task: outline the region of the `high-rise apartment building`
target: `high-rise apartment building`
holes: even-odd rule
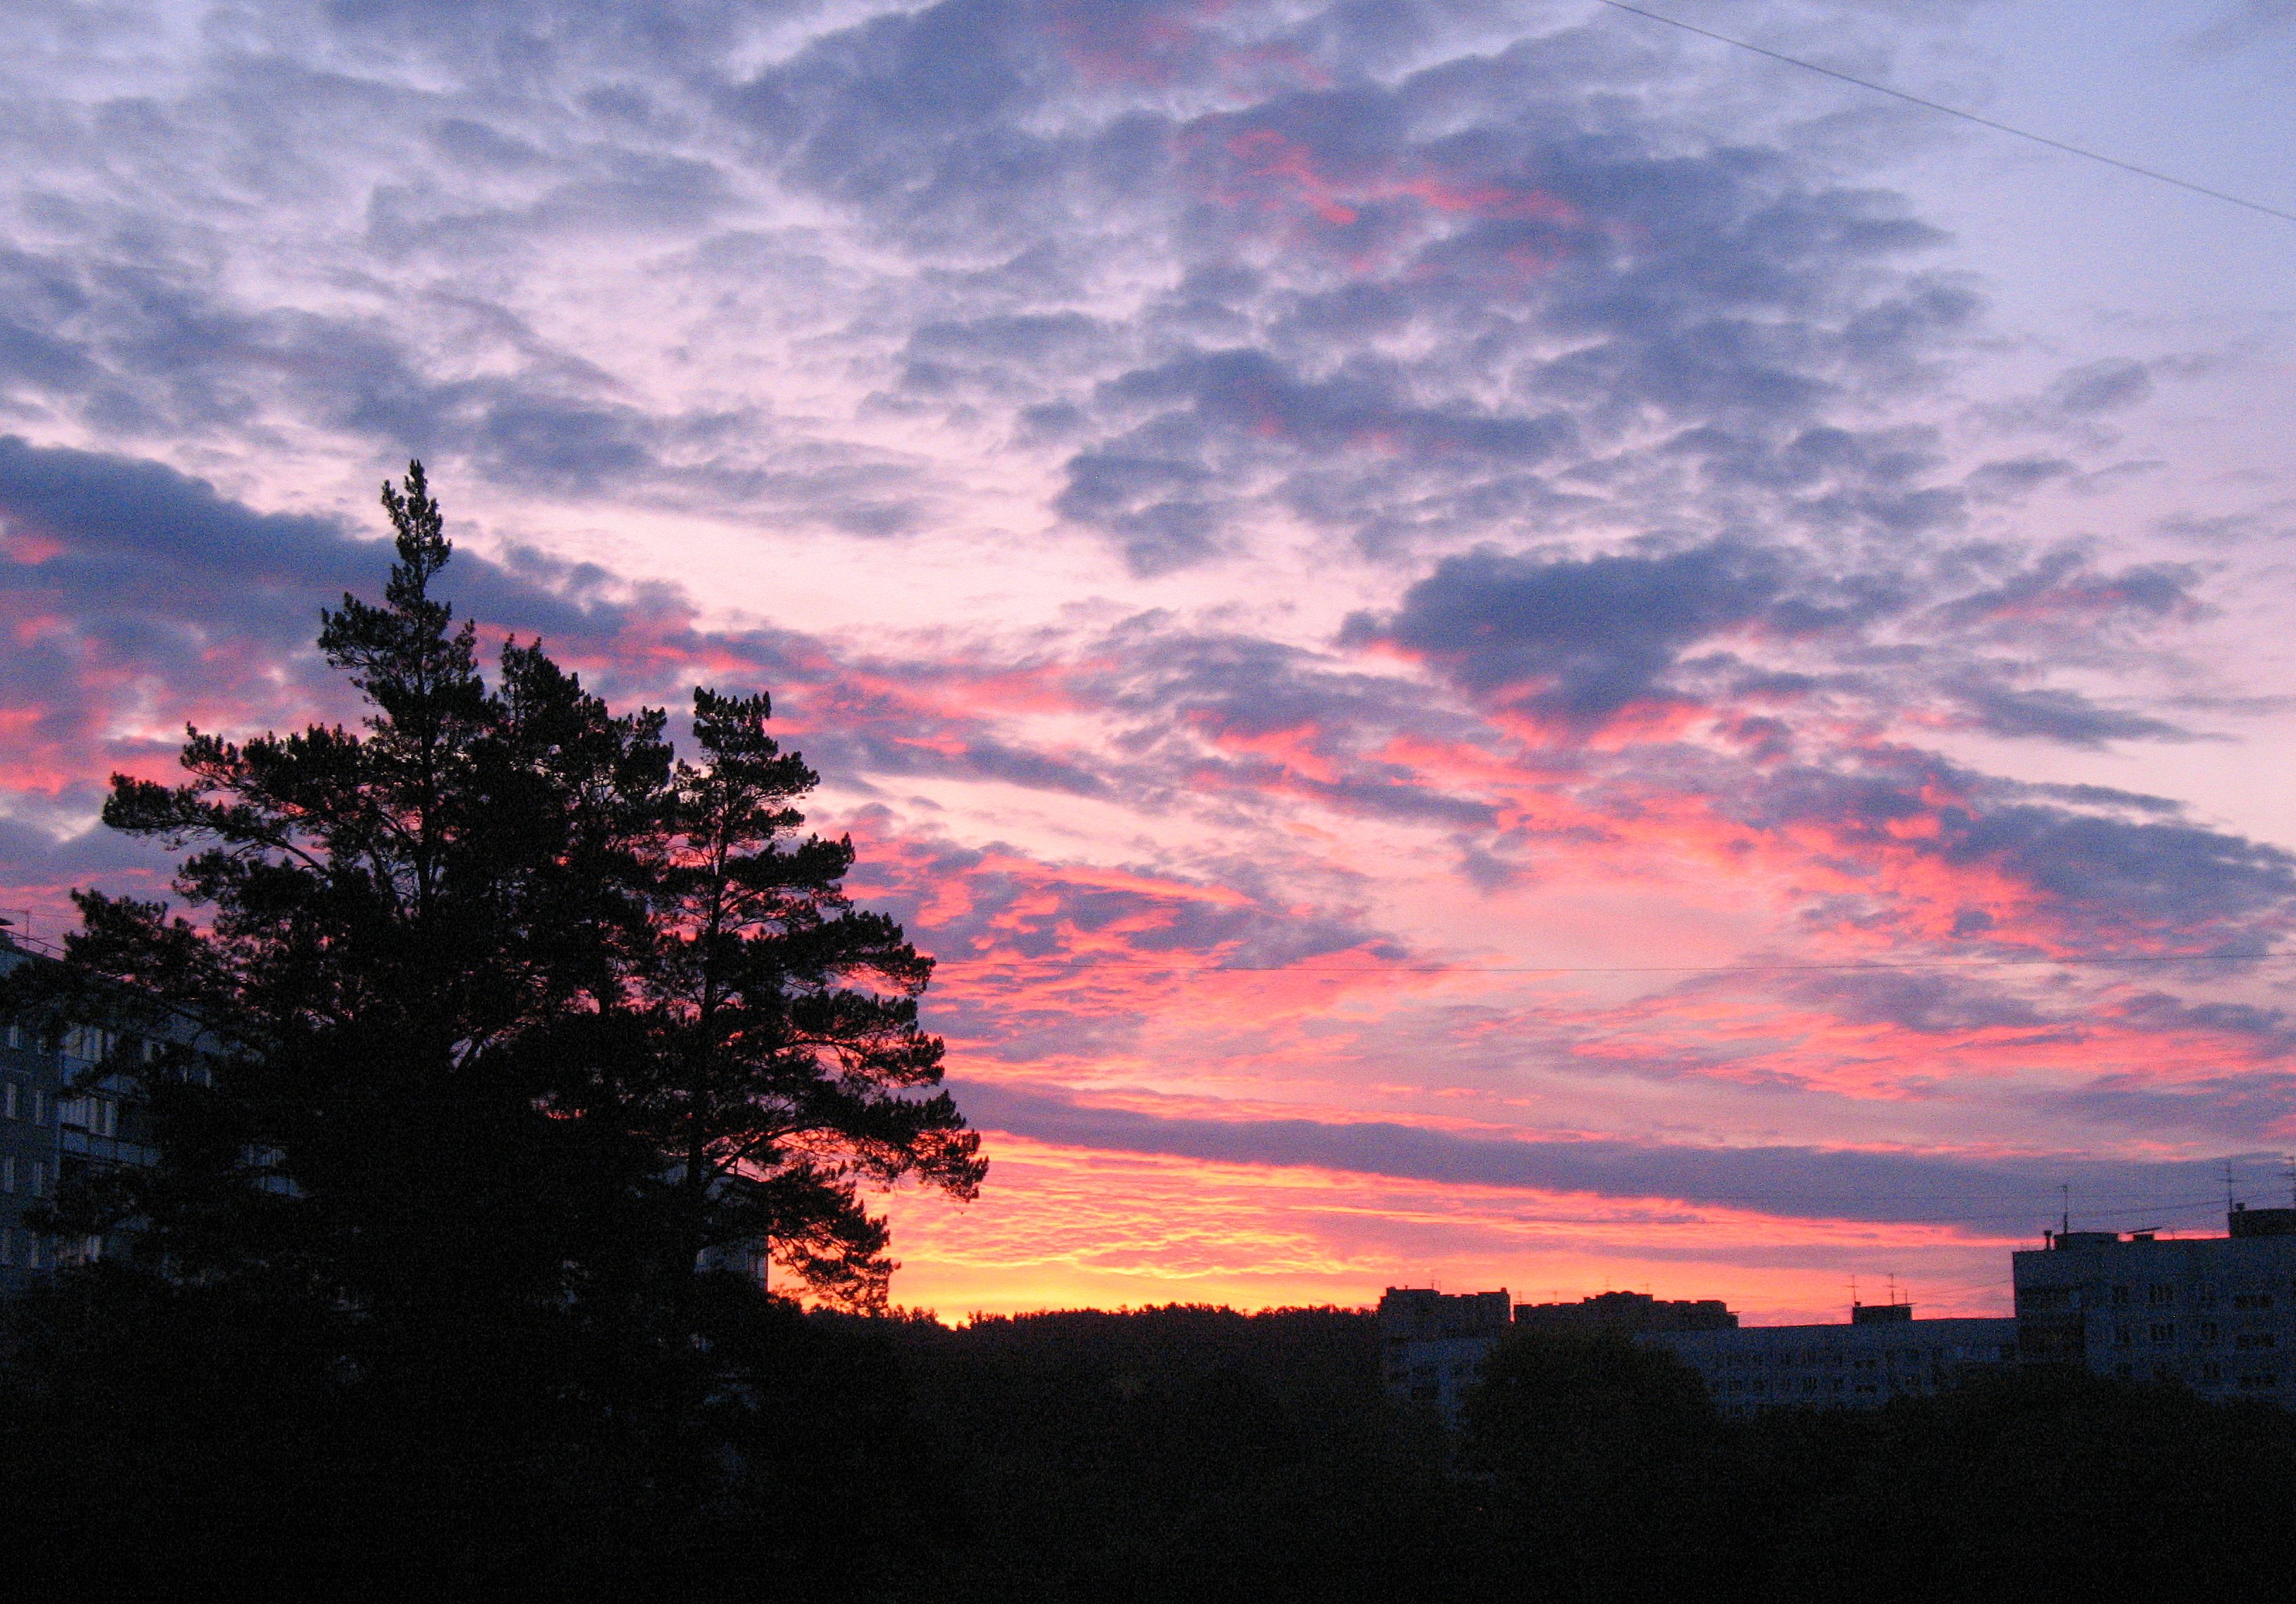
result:
[[[2065,1232],[2048,1234],[2045,1248],[2012,1256],[2021,1356],[2030,1362],[2077,1363],[2096,1373],[2122,1379],[2183,1383],[2206,1397],[2246,1397],[2296,1405],[2296,1208],[2250,1209],[2234,1205],[2224,1237],[2167,1238],[2157,1232]]]
[[[0,1292],[17,1292],[55,1263],[53,1240],[31,1228],[28,1217],[53,1194],[61,1162],[57,1113],[63,1096],[63,1056],[20,1022],[0,1022]],[[31,960],[4,942],[4,933],[0,933],[0,975]]]
[[[1985,1318],[1915,1320],[1910,1304],[1853,1305],[1850,1322],[1650,1332],[1636,1340],[1669,1350],[1703,1379],[1717,1407],[1726,1415],[1746,1416],[1780,1408],[1878,1408],[1894,1397],[1923,1395],[1948,1389],[1975,1370],[2013,1362],[2018,1355],[2016,1320]]]
[[[94,1239],[59,1240],[37,1229],[32,1220],[39,1207],[54,1197],[58,1184],[80,1166],[155,1162],[157,1154],[144,1141],[143,1109],[124,1076],[99,1073],[102,1065],[119,1053],[157,1051],[141,1039],[126,1039],[100,1023],[76,1023],[53,1040],[20,1020],[0,1020],[0,1295],[20,1291],[64,1262],[104,1253],[107,1243]],[[0,929],[0,975],[28,963],[57,962]]]
[[[1480,1379],[1487,1359],[1509,1330],[1512,1307],[1506,1289],[1465,1295],[1444,1295],[1431,1289],[1386,1289],[1377,1308],[1384,1387],[1398,1402],[1433,1405],[1447,1421],[1456,1424],[1466,1390]]]

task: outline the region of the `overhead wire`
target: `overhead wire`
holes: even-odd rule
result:
[[[1926,1215],[1886,1213],[1876,1223],[1906,1225],[1956,1225],[1991,1224],[2033,1220],[2037,1207],[2041,1217],[2055,1218],[2056,1199],[2036,1192],[2036,1207],[2005,1210],[1939,1212]],[[2090,1208],[2076,1210],[2079,1219],[2089,1221],[2144,1219],[2190,1214],[2206,1208],[2223,1209],[2222,1200],[2214,1197],[2115,1208]],[[1886,1207],[1888,1198],[1861,1193],[1854,1199],[1810,1198],[1785,1199],[1807,1207],[1837,1202],[1846,1207]],[[1690,1200],[1693,1206],[1711,1204],[1763,1207],[1767,1200],[1758,1198],[1701,1198]],[[1828,1215],[1832,1218],[1856,1218],[1849,1215]]]
[[[2296,224],[2295,213],[2006,123],[1795,56],[1620,0],[1595,0],[1597,4],[1722,44],[2058,151],[2284,221]]]
[[[1859,1208],[1882,1211],[1898,1199],[1890,1194],[1863,1191],[1854,1194],[1762,1193],[1702,1194],[1669,1199],[1689,1208],[1732,1207],[1775,1208],[1780,1207]],[[2032,1206],[1920,1214],[1876,1213],[1872,1220],[1848,1215],[1813,1215],[1809,1217],[1912,1225],[1987,1224],[2033,1220],[2037,1207],[2043,1217],[2055,1218],[2059,1205],[2054,1183],[2035,1189]],[[2158,1200],[2133,1206],[2075,1209],[2076,1217],[2087,1221],[2145,1219],[2225,1207],[2221,1197],[2207,1196],[2178,1200]],[[1906,1199],[1927,1204],[1935,1202],[1933,1194],[1899,1194]],[[1580,1223],[1612,1223],[1612,1218],[1593,1215]],[[2006,1201],[2001,1193],[1982,1199],[1989,1205]],[[1620,1193],[1622,1201],[1650,1201]],[[1645,1221],[1639,1223],[1655,1227],[1664,1222]]]
[[[936,962],[1017,968],[1045,962],[1085,968],[1119,963],[1140,968],[1161,963],[1169,970],[1201,973],[1258,973],[1362,975],[1427,974],[1698,974],[1953,970],[1980,971],[2003,968],[2077,966],[2130,966],[2198,962],[2262,963],[2296,959],[2296,951],[2253,953],[2201,953],[1927,960],[1678,965],[1488,965],[1458,963],[1347,965],[1221,963],[1216,960],[1164,960],[1161,954],[1144,953],[1049,955],[1042,957],[952,953],[936,954]]]

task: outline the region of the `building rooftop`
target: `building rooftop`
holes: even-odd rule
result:
[[[1514,1324],[1533,1329],[1595,1330],[1633,1333],[1648,1331],[1734,1329],[1740,1322],[1721,1300],[1660,1300],[1646,1293],[1608,1291],[1573,1302],[1516,1305],[1513,1313]]]
[[[2181,1244],[2263,1238],[2296,1237],[2296,1207],[2250,1208],[2235,1202],[2227,1213],[2226,1237],[2178,1237],[2169,1240]],[[2155,1229],[2131,1232],[2065,1231],[2043,1233],[2046,1249],[2079,1251],[2153,1244],[2162,1240]]]

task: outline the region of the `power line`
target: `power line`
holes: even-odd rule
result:
[[[1598,4],[1662,24],[1991,129],[2284,221],[2296,224],[2296,214],[2019,127],[1726,35],[1665,14],[1617,0],[1595,0]]]
[[[1718,1207],[1770,1208],[1792,1207],[1885,1209],[1900,1201],[1925,1204],[1934,1201],[1931,1196],[1907,1196],[1902,1199],[1884,1194],[1708,1194],[1702,1192],[1678,1199],[1687,1208]],[[1885,1215],[1871,1223],[1922,1225],[1978,1224],[2030,1220],[2038,1208],[2046,1216],[2049,1208],[2038,1203],[2011,1210],[1996,1209]],[[2087,1221],[2143,1219],[2221,1207],[2211,1196],[2181,1200],[2159,1201],[2121,1207],[2079,1210],[2080,1216]],[[1993,1197],[1987,1203],[2003,1200]]]
[[[1170,970],[1201,973],[1260,973],[1361,975],[1428,974],[1705,974],[1807,972],[1882,972],[2070,966],[2133,966],[2201,962],[2259,963],[2296,959],[2296,951],[2257,953],[2200,953],[1856,962],[1824,963],[1760,963],[1701,965],[1485,965],[1448,963],[1329,966],[1305,964],[1229,964],[1210,961],[1173,960],[1163,966]],[[1037,958],[947,953],[936,955],[936,963],[959,963],[1017,968],[1042,962],[1086,968],[1111,966],[1143,967],[1158,962],[1158,953],[1074,955]]]

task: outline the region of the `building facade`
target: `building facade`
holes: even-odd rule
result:
[[[1386,1289],[1377,1309],[1384,1389],[1398,1403],[1433,1407],[1447,1423],[1457,1423],[1466,1391],[1480,1380],[1487,1359],[1509,1330],[1512,1308],[1506,1290],[1447,1296],[1429,1289]]]
[[[1787,1408],[1878,1408],[1894,1397],[1926,1395],[1952,1387],[1973,1370],[2014,1363],[2019,1353],[2015,1319],[1914,1319],[1910,1305],[1854,1305],[1849,1323],[1651,1331],[1635,1340],[1669,1350],[1702,1378],[1717,1407],[1726,1415],[1742,1417]]]
[[[2029,1362],[2071,1363],[2118,1379],[2181,1383],[2209,1398],[2251,1398],[2296,1405],[2296,1208],[2248,1209],[2236,1205],[2228,1215],[2226,1237],[2162,1239],[2155,1232],[2051,1232],[2044,1248],[2014,1253],[2013,1273],[2021,1356]]]
[[[0,1034],[0,1292],[17,1292],[54,1263],[54,1243],[29,1227],[29,1215],[53,1194],[61,1160],[56,1113],[63,1094],[60,1057],[22,1025],[10,1022]],[[9,962],[13,954],[0,953],[0,965]]]
[[[1433,1406],[1447,1422],[1457,1423],[1467,1390],[1480,1381],[1488,1356],[1510,1330],[1613,1335],[1669,1350],[1702,1377],[1718,1411],[1737,1418],[1784,1408],[1877,1408],[1894,1397],[1926,1395],[1949,1388],[1975,1369],[2015,1363],[2020,1354],[2015,1319],[1915,1320],[1910,1305],[1853,1305],[1849,1323],[1747,1328],[1718,1300],[1660,1300],[1636,1293],[1607,1293],[1568,1304],[1526,1305],[1510,1311],[1504,1290],[1450,1297],[1423,1289],[1388,1289],[1377,1309],[1386,1391],[1398,1402]]]
[[[73,1173],[84,1166],[156,1163],[157,1153],[145,1141],[144,1110],[127,1076],[104,1073],[104,1064],[157,1053],[158,1044],[94,1024],[72,1025],[53,1039],[19,1020],[0,1021],[0,1295],[21,1291],[63,1264],[98,1256],[117,1244],[95,1238],[58,1239],[36,1228],[34,1216]],[[44,953],[28,950],[0,930],[0,975],[26,963],[57,962]]]

